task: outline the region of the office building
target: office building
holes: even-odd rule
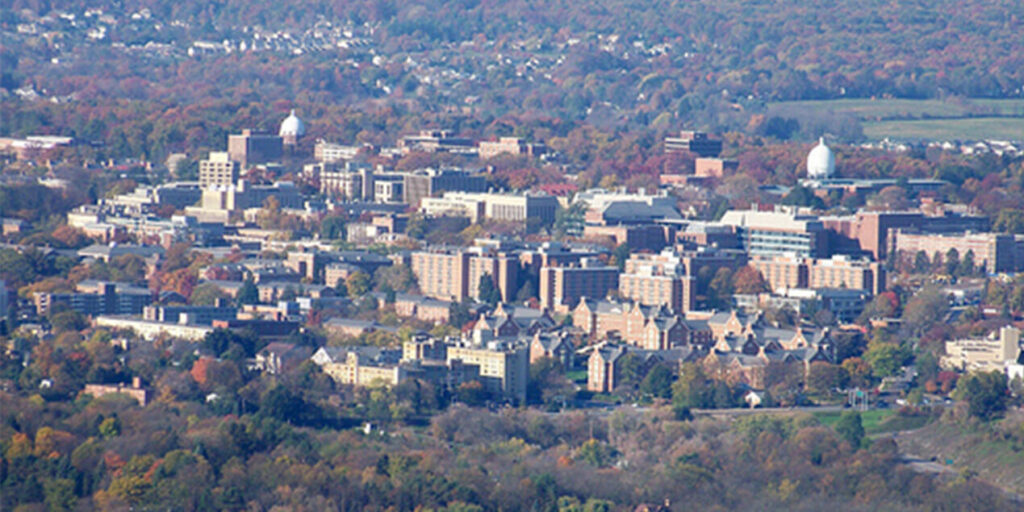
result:
[[[506,154],[514,156],[523,155],[531,157],[538,157],[547,153],[548,149],[543,143],[527,143],[516,137],[502,137],[497,141],[481,141],[478,145],[478,155],[480,159],[489,159],[502,154]]]
[[[459,216],[469,218],[471,222],[476,223],[486,219],[533,224],[540,226],[552,224],[559,205],[557,199],[544,193],[534,193],[528,192],[524,194],[502,193],[445,192],[441,198],[423,198],[420,203],[422,212],[428,216]]]
[[[768,256],[793,254],[798,256],[817,258],[828,256],[828,234],[817,216],[798,213],[795,208],[778,206],[773,211],[762,211],[755,208],[747,210],[732,210],[725,213],[719,224],[733,227],[738,235],[743,249],[752,255],[764,255]]]
[[[681,131],[678,137],[665,137],[664,142],[665,152],[687,151],[703,157],[717,157],[720,153],[722,149],[722,142],[719,140],[710,139],[706,133],[695,131]]]
[[[431,153],[445,152],[471,154],[476,153],[476,148],[472,140],[453,136],[449,130],[421,130],[418,134],[403,136],[398,142],[399,151],[403,154],[407,154],[413,151],[419,151]]]
[[[105,315],[140,315],[145,307],[152,302],[152,295],[147,289],[130,286],[125,284],[107,283],[100,283],[96,291],[61,292],[54,293],[36,292],[34,298],[37,314],[44,317],[52,308],[59,304],[63,304],[67,308],[88,316]]]
[[[229,135],[228,142],[228,153],[231,160],[238,162],[243,170],[255,165],[281,161],[283,153],[283,140],[281,136],[255,133],[251,130],[246,129],[240,134]]]
[[[402,177],[404,188],[404,202],[413,207],[419,207],[421,200],[426,197],[435,197],[444,192],[485,192],[487,188],[486,177],[481,173],[452,168],[442,169],[436,169],[430,168],[396,174]]]

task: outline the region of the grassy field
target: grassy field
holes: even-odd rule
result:
[[[995,100],[989,99],[949,100],[871,99],[842,99],[840,100],[817,100],[778,102],[768,104],[768,114],[799,118],[816,112],[830,112],[836,114],[849,114],[863,121],[900,120],[930,118],[955,118],[973,116],[1011,116],[1024,117],[1024,99],[1007,99]]]
[[[870,139],[878,139],[889,138],[903,140],[919,139],[924,140],[980,140],[985,139],[1008,140],[1024,140],[1024,117],[977,117],[974,118],[884,121],[864,123],[864,135]]]
[[[797,119],[803,123],[811,119],[851,117],[861,121],[866,138],[873,140],[888,138],[899,140],[980,140],[985,139],[1024,140],[1024,99],[961,99],[939,100],[879,99],[842,99],[777,102],[768,104],[767,115]]]
[[[866,432],[870,432],[881,424],[887,419],[895,414],[895,410],[889,409],[873,409],[861,413],[861,417],[862,425]],[[842,413],[837,411],[835,412],[817,412],[813,414],[823,426],[833,427],[837,423]]]

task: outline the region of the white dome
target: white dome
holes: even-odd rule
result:
[[[305,135],[305,125],[295,114],[294,108],[288,117],[281,123],[279,131],[279,136],[284,137],[300,137]]]
[[[818,145],[813,148],[809,153],[807,159],[807,174],[809,179],[827,179],[833,176],[835,171],[835,156],[829,147],[824,144],[824,139],[820,137]]]

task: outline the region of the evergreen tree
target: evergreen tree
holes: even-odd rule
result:
[[[494,284],[492,277],[488,274],[482,274],[478,286],[478,299],[481,301],[493,306],[499,303],[502,299],[500,291]]]
[[[251,278],[247,278],[239,289],[236,298],[237,303],[239,306],[249,304],[257,304],[259,301],[259,294],[258,289]]]
[[[860,413],[855,411],[846,411],[841,416],[835,428],[836,432],[856,450],[860,447],[865,434]]]

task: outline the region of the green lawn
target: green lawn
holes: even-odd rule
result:
[[[891,409],[872,409],[861,413],[862,424],[866,432],[870,432],[888,418],[894,415],[896,411]],[[838,422],[842,412],[837,411],[835,412],[817,412],[812,414],[825,426],[832,427]]]
[[[888,137],[897,139],[948,140],[962,139],[975,140],[990,139],[1013,140],[1024,140],[1024,118],[996,117],[979,117],[977,118],[914,120],[886,121],[864,123],[864,134],[870,139],[880,139]]]
[[[838,100],[817,100],[774,102],[768,104],[768,115],[778,115],[797,118],[808,113],[825,111],[840,114],[851,114],[864,121],[931,118],[954,118],[974,115],[1017,116],[1024,117],[1024,99],[971,99],[957,100],[867,99],[840,99]]]
[[[573,382],[581,384],[585,384],[587,380],[587,370],[583,369],[584,370],[578,370],[570,371],[565,374],[566,378]]]

